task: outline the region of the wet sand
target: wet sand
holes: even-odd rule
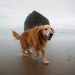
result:
[[[12,38],[9,34],[8,36],[5,31],[4,33],[6,34],[0,34],[3,35],[0,38],[0,75],[75,75],[75,38],[70,36],[68,36],[66,37],[63,33],[63,36],[58,36],[56,33],[53,37],[52,40],[48,42],[48,45],[46,50],[47,52],[47,54],[48,60],[51,62],[47,65],[42,64],[41,55],[37,58],[34,57],[34,54],[30,54],[28,57],[24,57],[19,54],[21,54],[21,50],[19,46],[19,41],[17,41],[13,39]]]

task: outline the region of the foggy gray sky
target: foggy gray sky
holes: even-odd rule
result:
[[[29,13],[30,13],[34,10],[38,11],[39,12],[48,18],[52,26],[56,28],[75,28],[75,0],[0,0],[0,27],[16,27],[20,26],[24,24],[24,21]]]

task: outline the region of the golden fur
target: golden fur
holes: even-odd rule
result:
[[[22,33],[21,35],[17,33],[14,31],[12,31],[14,37],[18,40],[20,40],[21,48],[22,48],[22,52],[24,56],[28,56],[28,53],[30,53],[29,49],[32,47],[36,50],[33,51],[35,52],[35,56],[38,56],[40,54],[37,52],[41,51],[42,53],[42,60],[44,64],[48,64],[49,62],[47,59],[46,54],[46,50],[45,50],[47,43],[49,37],[49,40],[52,36],[54,32],[54,30],[49,26],[51,25],[43,25],[45,26],[40,25],[42,26],[37,26]],[[52,34],[51,36],[49,35]],[[27,53],[26,54],[26,52],[27,52]]]

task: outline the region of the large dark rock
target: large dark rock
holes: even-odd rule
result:
[[[50,24],[48,19],[36,11],[34,11],[28,15],[24,23],[24,31],[38,25],[38,26],[41,25]]]

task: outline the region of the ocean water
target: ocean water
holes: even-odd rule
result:
[[[22,33],[24,29],[23,28],[23,27],[14,28],[14,29],[10,27],[6,28],[8,27],[3,27],[1,28],[0,26],[0,39],[10,39],[12,36],[12,30],[14,30],[19,33]]]
[[[59,38],[64,38],[71,39],[75,39],[75,29],[56,29],[54,35],[54,37]]]
[[[55,32],[53,37],[56,38],[63,38],[74,39],[75,37],[75,29],[55,29]],[[11,34],[12,30],[13,30],[14,30],[19,33],[21,34],[24,30],[23,26],[20,26],[20,27],[13,29],[11,29],[9,26],[8,28],[4,27],[5,28],[0,28],[0,39],[3,38],[1,39],[5,38],[3,39],[7,38],[10,39],[11,36],[12,38],[12,32]]]

